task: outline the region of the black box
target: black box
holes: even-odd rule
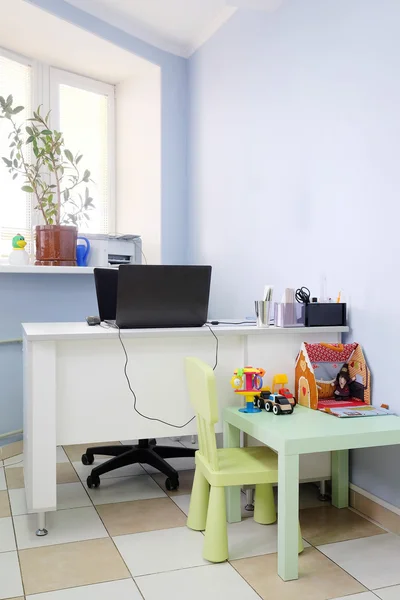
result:
[[[311,303],[306,306],[305,319],[305,327],[311,327],[338,326],[346,326],[346,303]]]

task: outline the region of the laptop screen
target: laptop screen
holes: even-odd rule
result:
[[[134,265],[121,265],[119,269],[116,322],[119,327],[124,328],[190,327],[203,326],[207,320],[211,277],[211,266]]]

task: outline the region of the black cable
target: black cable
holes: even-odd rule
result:
[[[256,323],[256,321],[250,321],[232,322],[226,322],[213,320],[213,321],[208,322],[207,325],[210,324],[214,326],[221,325],[219,324],[230,325],[243,325],[241,324],[255,325]]]
[[[213,368],[213,371],[215,371],[218,365],[218,358],[219,346],[219,342],[218,338],[211,327],[208,323],[204,324],[207,326],[214,337],[216,341],[216,347],[215,360],[215,364]]]
[[[310,303],[310,298],[311,294],[309,289],[304,286],[296,290],[295,295],[296,302],[307,305]]]
[[[121,334],[121,330],[117,325],[119,340],[123,349],[125,356],[124,374],[130,391],[134,399],[134,403],[133,407],[136,413],[140,416],[148,420],[155,421],[159,422],[166,425],[177,429],[181,429],[185,427],[197,417],[194,416],[183,425],[177,425],[169,423],[161,419],[145,415],[138,410],[136,406],[137,402],[137,397],[131,385],[130,379],[127,370],[128,365],[129,361],[129,357],[122,339]]]

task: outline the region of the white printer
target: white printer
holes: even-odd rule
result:
[[[118,235],[96,234],[81,234],[88,239],[91,247],[88,262],[88,266],[97,267],[106,267],[111,265],[132,264],[142,264],[142,241],[140,236],[136,235]]]

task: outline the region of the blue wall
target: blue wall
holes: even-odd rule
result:
[[[161,233],[162,245],[162,260],[166,263],[181,263],[186,261],[187,255],[187,104],[187,60],[152,46],[62,0],[27,0],[31,3],[108,41],[161,67],[162,77],[162,229]]]
[[[351,306],[352,337],[364,345],[373,376],[374,403],[387,402],[400,414],[397,373],[400,326],[397,305],[400,293],[399,262],[400,179],[398,163],[400,152],[400,39],[398,32],[400,5],[399,0],[286,0],[275,13],[238,11],[189,61],[189,178],[191,259],[214,264],[212,310],[214,316],[242,317],[252,312],[253,300],[261,296],[264,283],[275,283],[277,299],[285,286],[307,285],[319,296],[321,276],[326,275],[329,294],[334,297],[343,288]],[[400,508],[399,447],[352,453],[352,482]]]
[[[0,341],[14,339],[22,337],[21,322],[83,321],[87,315],[98,314],[93,275],[88,274],[80,275],[37,274],[27,275],[0,273]],[[0,344],[0,434],[22,428],[22,344]]]

